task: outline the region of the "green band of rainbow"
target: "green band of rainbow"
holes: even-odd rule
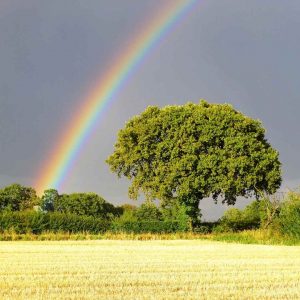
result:
[[[174,0],[160,10],[156,16],[152,17],[152,21],[139,32],[130,45],[113,63],[111,68],[105,72],[105,76],[100,80],[96,87],[79,108],[77,113],[71,121],[69,126],[54,148],[52,154],[47,159],[39,174],[35,184],[36,189],[39,193],[48,188],[54,188],[58,189],[66,177],[78,154],[88,138],[98,121],[106,106],[112,101],[147,55],[166,35],[170,31],[174,28],[177,23],[185,17],[187,13],[191,11],[193,6],[201,0]]]

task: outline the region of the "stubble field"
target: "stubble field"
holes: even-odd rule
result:
[[[300,247],[229,244],[219,242],[195,240],[155,241],[114,241],[105,240],[97,241],[0,242],[0,299],[300,299]]]

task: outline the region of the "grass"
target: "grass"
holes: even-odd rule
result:
[[[280,234],[278,231],[261,229],[257,229],[255,230],[246,230],[239,232],[229,232],[223,233],[213,234],[209,237],[213,240],[218,241],[248,244],[275,245],[300,245],[300,239],[295,237],[288,236]]]
[[[179,240],[177,239],[186,240],[195,240],[199,239],[206,240],[211,240],[247,244],[281,245],[300,245],[300,239],[287,236],[284,236],[273,230],[266,230],[259,229],[255,230],[247,230],[239,232],[230,232],[220,233],[204,234],[189,232],[165,233],[144,233],[138,234],[134,233],[114,232],[109,232],[98,234],[92,234],[85,232],[80,233],[58,232],[45,232],[37,235],[32,233],[22,234],[18,234],[13,231],[7,231],[0,233],[0,241],[48,241],[75,240]]]
[[[300,299],[300,247],[294,247],[265,245],[250,245],[227,243],[205,240],[153,240],[149,241],[127,240],[105,240],[91,241],[34,241],[0,242],[0,299]]]
[[[188,240],[195,239],[205,239],[209,238],[208,235],[198,234],[191,232],[163,233],[142,233],[138,234],[136,233],[114,232],[109,232],[96,234],[92,234],[87,232],[78,233],[60,232],[44,232],[40,234],[34,234],[30,233],[24,234],[19,234],[13,231],[7,231],[0,233],[0,241],[46,241],[75,240],[171,240],[184,239]]]

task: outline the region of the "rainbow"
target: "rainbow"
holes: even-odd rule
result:
[[[45,163],[38,174],[37,179],[34,185],[40,194],[47,188],[54,188],[58,189],[70,170],[77,156],[88,139],[99,118],[104,111],[106,106],[113,100],[137,68],[143,61],[148,53],[159,44],[162,40],[192,9],[192,7],[200,0],[183,0],[177,1],[173,0],[160,9],[159,13],[155,16],[150,18],[151,22],[141,29],[127,48],[122,50],[122,55],[118,56],[111,66],[100,80],[95,89],[91,92],[83,103],[78,109],[66,130],[61,136],[53,150],[47,158]]]

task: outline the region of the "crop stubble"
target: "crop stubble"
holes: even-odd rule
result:
[[[300,247],[232,244],[202,240],[138,241],[123,240],[119,241],[101,240],[103,241],[74,241],[0,242],[0,299],[201,299],[300,299]]]

